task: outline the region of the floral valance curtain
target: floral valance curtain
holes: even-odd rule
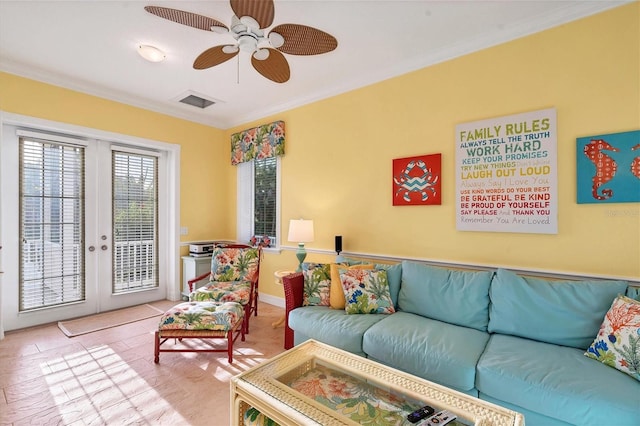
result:
[[[250,161],[254,159],[260,159],[284,155],[285,133],[285,126],[283,120],[274,122],[233,134],[231,137],[231,161],[232,165],[236,165],[240,163]]]

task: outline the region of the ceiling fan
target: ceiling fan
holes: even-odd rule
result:
[[[213,18],[181,10],[156,6],[146,6],[145,11],[168,20],[202,30],[222,34],[228,33],[235,39],[236,43],[215,46],[204,51],[195,60],[193,65],[194,69],[206,69],[223,63],[236,56],[240,51],[251,52],[251,63],[258,72],[268,79],[281,84],[290,79],[289,65],[283,53],[295,55],[315,55],[329,52],[337,48],[337,40],[331,35],[318,29],[304,25],[290,23],[277,25],[267,33],[266,29],[272,25],[275,13],[273,0],[229,0],[234,13],[230,27]]]

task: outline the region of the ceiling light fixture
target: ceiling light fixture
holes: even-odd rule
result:
[[[139,55],[148,61],[153,62],[159,62],[163,61],[166,57],[165,53],[159,49],[153,46],[149,45],[138,45],[138,51]]]

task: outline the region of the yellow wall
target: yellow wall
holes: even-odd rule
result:
[[[301,217],[315,219],[316,241],[307,248],[333,251],[333,235],[343,235],[345,251],[611,276],[640,278],[640,204],[577,205],[575,195],[576,137],[640,129],[640,6],[637,2],[601,14],[376,84],[224,131],[0,72],[0,110],[181,145],[181,225],[190,228],[183,241],[235,236],[235,168],[229,165],[229,136],[237,131],[277,119],[286,121],[287,148],[282,161],[282,240],[286,240],[288,220]],[[558,115],[559,231],[557,235],[469,232],[455,231],[454,127],[459,123],[541,109],[555,106]],[[430,153],[443,153],[443,194],[441,206],[392,207],[391,169],[392,159]],[[261,272],[261,291],[280,297],[283,291],[273,283],[273,271],[293,267],[298,263],[290,250],[266,254]],[[327,261],[333,256],[311,252],[307,260]]]
[[[0,73],[0,110],[28,116],[175,144],[181,145],[181,225],[189,228],[189,234],[181,237],[183,241],[233,237],[236,228],[229,228],[229,210],[219,208],[219,200],[235,196],[235,187],[230,187],[226,182],[230,174],[228,167],[229,150],[226,135],[222,130],[84,94],[5,73]],[[183,255],[189,250],[183,247]],[[219,186],[211,183],[220,182]]]
[[[286,123],[286,153],[282,160],[282,237],[285,246],[289,218],[314,218],[316,241],[306,247],[333,250],[333,235],[342,235],[346,251],[599,275],[640,278],[640,203],[595,205],[576,204],[576,137],[640,129],[640,46],[639,3],[623,7],[315,103],[228,130],[228,134],[279,118]],[[455,221],[454,131],[456,124],[550,107],[557,108],[558,132],[558,157],[559,231],[557,235],[476,232],[457,232]],[[442,152],[442,206],[392,207],[392,158]],[[291,250],[280,255],[267,253],[262,271],[261,290],[274,295],[283,294],[271,279],[273,271],[297,265]],[[306,260],[326,260],[329,256],[310,253]]]

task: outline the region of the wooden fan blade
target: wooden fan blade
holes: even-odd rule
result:
[[[239,49],[232,53],[226,53],[222,50],[226,45],[219,45],[206,50],[199,55],[194,62],[193,67],[195,69],[206,69],[220,64],[234,57],[239,54]],[[227,45],[230,46],[235,46],[233,45]]]
[[[332,51],[337,47],[337,40],[331,35],[325,32],[312,27],[296,24],[284,24],[275,26],[270,33],[276,33],[281,35],[284,39],[284,44],[276,48],[282,52],[295,55],[313,55],[325,53]]]
[[[268,47],[269,55],[265,60],[259,60],[255,58],[255,54],[251,56],[251,62],[254,68],[263,76],[277,83],[283,83],[289,80],[290,76],[290,69],[287,61],[283,54],[276,50]]]
[[[268,27],[273,23],[275,12],[273,0],[230,0],[231,7],[234,13],[238,18],[242,18],[244,16],[249,16],[257,21],[261,29]]]
[[[207,31],[212,31],[210,27],[220,27],[229,30],[226,25],[215,19],[193,13],[180,10],[156,6],[147,6],[143,9],[150,13],[160,17],[180,24]]]

